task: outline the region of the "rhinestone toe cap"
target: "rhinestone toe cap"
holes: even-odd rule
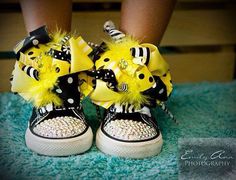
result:
[[[83,132],[86,128],[86,127],[85,123],[81,120],[77,118],[69,116],[65,116],[63,117],[58,117],[46,120],[36,125],[33,129],[34,133],[35,133],[41,136],[51,138],[65,138],[72,137],[78,135]]]
[[[115,120],[108,123],[104,126],[104,131],[111,136],[117,139],[129,141],[131,141],[146,140],[155,137],[157,134],[157,132],[155,128],[150,126],[147,124],[141,122],[130,120],[126,120],[120,119],[122,120]]]

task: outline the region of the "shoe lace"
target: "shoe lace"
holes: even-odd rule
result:
[[[101,121],[102,123],[102,119],[100,107],[97,105],[96,106],[96,116],[100,123]]]

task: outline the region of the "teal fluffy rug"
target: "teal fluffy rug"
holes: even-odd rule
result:
[[[24,138],[24,134],[27,127],[27,122],[30,116],[32,107],[24,101],[18,95],[14,95],[10,93],[2,93],[0,96],[0,153],[1,157],[0,162],[1,167],[0,172],[0,179],[92,179],[90,178],[103,179],[125,178],[132,179],[178,179],[177,154],[178,153],[177,146],[178,138],[183,137],[187,138],[192,137],[236,137],[236,82],[230,83],[206,83],[177,85],[168,104],[169,109],[174,113],[180,124],[176,125],[158,108],[154,109],[153,113],[158,120],[163,135],[164,143],[161,155],[155,157],[139,160],[127,159],[109,156],[102,153],[93,145],[91,149],[84,154],[75,156],[59,158],[40,156],[28,150],[25,145]],[[100,123],[96,120],[96,109],[87,99],[84,103],[85,113],[95,132]]]

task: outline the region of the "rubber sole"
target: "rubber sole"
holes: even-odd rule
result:
[[[143,142],[123,142],[112,139],[107,136],[101,131],[101,127],[100,126],[96,134],[96,145],[99,149],[101,151],[105,153],[110,155],[123,157],[130,158],[144,158],[153,156],[158,155],[161,151],[162,146],[163,142],[161,133],[156,139],[155,137],[155,139]]]
[[[38,154],[50,156],[67,156],[71,155],[80,154],[88,150],[92,146],[93,134],[91,128],[89,127],[87,131],[85,133],[80,136],[72,138],[64,139],[52,139],[42,138],[33,134],[29,129],[29,127],[26,131],[25,138],[27,147]]]

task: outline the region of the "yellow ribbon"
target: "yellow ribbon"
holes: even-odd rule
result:
[[[12,86],[11,90],[14,92],[18,92],[22,97],[28,101],[30,101],[37,107],[45,106],[49,103],[53,103],[60,106],[62,102],[56,94],[51,91],[57,83],[58,77],[63,76],[67,74],[77,72],[82,72],[79,74],[79,78],[84,80],[80,87],[81,93],[85,96],[89,95],[93,89],[92,84],[91,78],[86,75],[83,71],[91,69],[93,66],[93,62],[87,55],[93,50],[85,42],[81,37],[76,38],[72,37],[69,41],[71,52],[71,63],[64,61],[59,60],[47,55],[52,43],[48,43],[47,45],[40,45],[39,49],[34,47],[31,48],[24,53],[25,54],[21,53],[19,61],[16,61],[14,70],[13,71],[13,75]],[[29,65],[33,67],[39,71],[39,79],[38,81],[27,75],[21,68],[24,65]],[[35,60],[32,60],[28,54],[32,54],[32,53],[36,55]],[[57,69],[59,70],[57,73]]]
[[[115,74],[119,87],[122,83],[126,83],[128,87],[128,92],[116,92],[107,87],[106,83],[101,80],[96,80],[96,87],[92,93],[90,97],[94,103],[107,109],[114,103],[119,102],[126,101],[130,103],[135,103],[140,105],[147,100],[140,93],[150,88],[154,85],[155,81],[152,81],[153,75],[160,76],[161,80],[163,81],[167,88],[167,94],[169,95],[172,90],[172,85],[170,81],[171,79],[169,71],[169,67],[165,60],[161,56],[156,46],[147,43],[138,45],[138,47],[148,47],[151,53],[149,62],[147,66],[134,63],[133,58],[130,52],[130,48],[137,47],[137,42],[132,40],[128,40],[118,44],[108,44],[108,50],[101,55],[100,59],[95,62],[96,70],[102,67],[105,69],[112,69]]]

